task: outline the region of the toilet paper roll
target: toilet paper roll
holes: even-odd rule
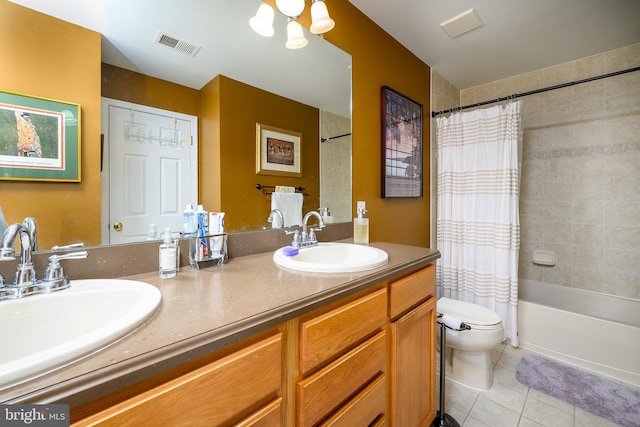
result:
[[[448,327],[452,329],[460,329],[461,325],[462,325],[462,321],[458,319],[453,316],[447,314],[443,314],[442,318],[442,322]]]
[[[444,325],[447,326],[447,333],[453,336],[457,336],[458,332],[457,329],[461,329],[460,328],[462,324],[462,321],[452,316],[444,313],[441,320]]]

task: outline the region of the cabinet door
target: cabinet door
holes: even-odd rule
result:
[[[277,334],[185,375],[141,394],[81,421],[75,425],[128,426],[136,426],[219,425],[239,417],[258,407],[261,403],[275,398],[281,386],[282,334]]]
[[[436,298],[432,297],[390,325],[390,367],[389,371],[390,391],[390,414],[389,421],[391,426],[406,427],[413,427],[421,425],[429,425],[435,416],[435,336]]]

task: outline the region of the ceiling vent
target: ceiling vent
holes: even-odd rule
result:
[[[155,43],[166,46],[175,50],[193,57],[195,57],[201,47],[197,45],[160,32],[156,37]]]
[[[483,25],[483,23],[476,11],[472,8],[440,24],[440,25],[452,39],[473,30]]]

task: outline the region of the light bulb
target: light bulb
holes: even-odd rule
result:
[[[298,22],[294,20],[290,20],[287,25],[287,41],[285,46],[289,49],[297,49],[305,47],[308,43],[308,40],[305,38],[302,27]]]
[[[301,14],[304,9],[305,4],[304,0],[276,0],[276,4],[279,10],[285,15],[289,17],[297,17]]]
[[[334,20],[330,18],[327,7],[323,0],[316,0],[312,2],[311,9],[312,23],[310,27],[310,31],[314,34],[322,34],[327,32],[334,28],[335,24]]]
[[[262,36],[266,37],[270,37],[274,35],[273,21],[274,19],[274,11],[272,7],[266,4],[262,4],[259,8],[255,16],[249,19],[249,23],[252,29],[257,33]]]

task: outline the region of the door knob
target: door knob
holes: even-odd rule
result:
[[[119,231],[121,231],[123,228],[123,224],[120,222],[116,222],[113,226],[114,230]]]

